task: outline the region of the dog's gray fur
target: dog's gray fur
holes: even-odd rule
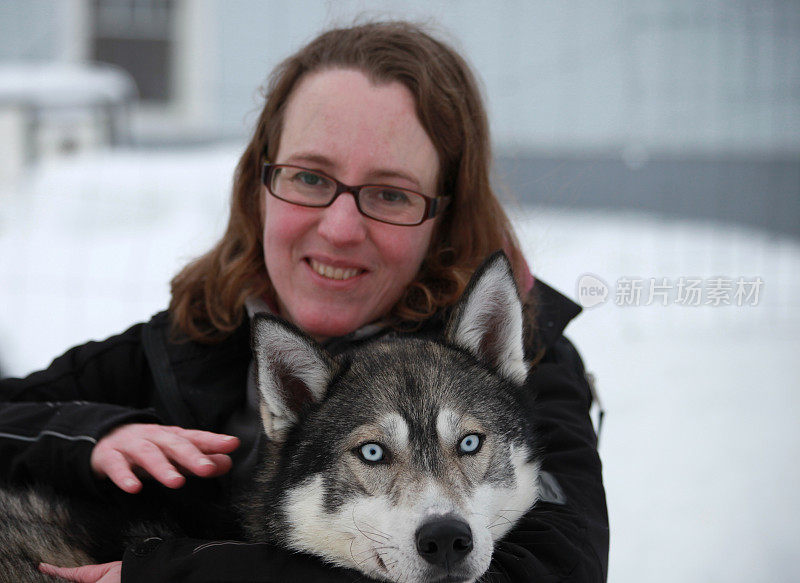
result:
[[[250,540],[276,542],[288,548],[315,554],[336,565],[357,569],[370,576],[390,581],[475,581],[487,570],[494,545],[537,500],[539,471],[534,436],[521,386],[527,373],[522,344],[522,310],[507,258],[498,252],[479,269],[453,313],[443,341],[405,336],[370,342],[335,359],[299,330],[274,317],[261,315],[253,319],[253,344],[266,444],[252,492],[239,508]],[[0,569],[18,568],[14,564],[44,561],[67,565],[95,561],[88,549],[93,533],[82,530],[70,504],[34,495],[1,493],[0,498]],[[27,566],[29,577],[17,574],[8,581],[38,581]],[[374,461],[366,460],[383,451],[384,458]],[[44,534],[55,523],[55,535]]]

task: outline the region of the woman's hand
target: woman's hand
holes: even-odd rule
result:
[[[77,583],[121,583],[121,578],[122,560],[104,564],[89,565],[73,568],[58,567],[44,563],[39,564],[39,571],[46,574],[56,576]]]
[[[201,477],[216,477],[229,471],[233,463],[227,454],[239,447],[239,441],[236,437],[208,432],[154,424],[126,424],[115,429],[100,439],[93,449],[90,460],[95,475],[101,478],[107,477],[126,493],[138,493],[143,485],[137,474],[151,476],[169,488],[179,488],[185,484],[184,474],[188,472]]]

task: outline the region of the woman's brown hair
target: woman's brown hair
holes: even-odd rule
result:
[[[502,247],[510,257],[519,284],[528,272],[510,224],[490,185],[490,143],[488,122],[476,80],[464,59],[452,48],[428,34],[419,26],[405,22],[374,22],[325,32],[278,66],[269,79],[265,103],[253,135],[235,170],[229,222],[223,238],[209,252],[190,263],[172,281],[171,315],[176,330],[197,341],[216,342],[225,337],[243,322],[245,299],[252,296],[270,296],[272,289],[265,266],[262,247],[261,166],[265,159],[272,160],[279,146],[285,105],[301,78],[312,72],[335,68],[360,70],[376,83],[401,82],[415,98],[419,120],[436,148],[439,157],[438,194],[453,197],[438,223],[429,250],[416,277],[386,319],[393,324],[420,322],[458,299],[474,269],[492,252]]]

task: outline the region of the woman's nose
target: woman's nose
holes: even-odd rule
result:
[[[358,244],[366,238],[366,226],[364,221],[369,220],[361,214],[357,207],[354,195],[348,191],[339,195],[330,206],[321,209],[322,215],[318,227],[319,234],[333,245],[342,247]]]

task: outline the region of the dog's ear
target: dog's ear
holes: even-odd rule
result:
[[[252,346],[255,363],[256,384],[260,395],[260,410],[265,432],[271,441],[280,442],[284,440],[289,429],[297,422],[299,413],[306,405],[322,400],[335,370],[335,364],[331,357],[313,340],[291,325],[275,317],[264,314],[256,314],[252,321]]]
[[[488,258],[476,271],[456,307],[447,328],[446,336],[447,340],[468,350],[480,360],[494,367],[502,374],[517,384],[521,384],[527,376],[528,368],[524,358],[522,305],[518,294],[509,260],[501,250]]]

